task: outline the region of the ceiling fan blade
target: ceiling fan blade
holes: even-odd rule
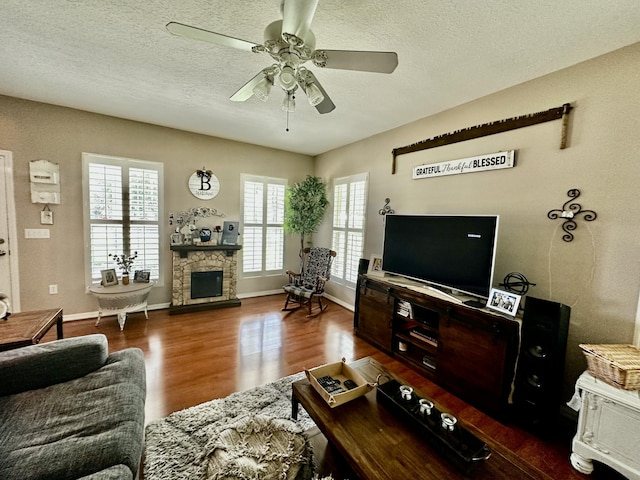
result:
[[[292,34],[301,39],[306,39],[318,2],[318,0],[284,0],[283,10],[282,33]]]
[[[335,105],[329,97],[325,90],[312,72],[306,69],[305,76],[305,81],[304,81],[298,83],[306,95],[307,91],[305,82],[314,83],[321,92],[324,97],[324,99],[317,105],[315,107],[320,114],[324,114],[329,113],[335,109]]]
[[[398,65],[398,58],[396,52],[357,51],[335,50],[316,50],[313,55],[313,62],[316,66],[325,68],[362,71],[381,73],[392,73]]]
[[[247,100],[253,96],[253,90],[256,85],[263,79],[268,72],[271,67],[266,68],[261,71],[244,85],[230,97],[231,101],[239,102],[243,102]]]
[[[252,51],[253,47],[259,46],[257,44],[247,41],[228,36],[191,26],[176,22],[171,22],[166,25],[167,30],[174,35],[181,36],[186,38],[198,40],[220,45],[248,51]]]

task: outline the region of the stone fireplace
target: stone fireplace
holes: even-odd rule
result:
[[[220,246],[171,246],[173,271],[172,282],[172,303],[170,307],[170,313],[182,313],[231,306],[239,306],[240,302],[236,295],[237,279],[237,256],[241,246],[237,245],[224,245]]]

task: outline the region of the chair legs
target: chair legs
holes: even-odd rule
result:
[[[320,296],[317,296],[318,306],[320,311],[319,313],[323,312],[327,307],[327,305],[323,305],[322,302],[322,296],[318,295]],[[311,316],[312,314],[312,302],[310,298],[309,305],[309,315],[307,316]]]
[[[307,317],[313,316],[313,304],[314,294],[309,298],[307,298],[290,293],[288,293],[282,311],[292,311],[308,305],[308,313]],[[327,306],[322,304],[322,295],[315,295],[315,297],[317,300],[319,310],[316,315],[326,310]],[[289,307],[289,302],[296,304],[291,307]]]

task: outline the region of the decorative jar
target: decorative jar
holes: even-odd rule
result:
[[[200,240],[203,242],[209,242],[211,239],[212,235],[212,231],[210,228],[206,227],[200,229],[200,234],[199,232]]]

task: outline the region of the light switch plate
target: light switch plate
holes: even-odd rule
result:
[[[48,229],[25,229],[25,238],[30,239],[37,239],[50,238],[50,230]]]

